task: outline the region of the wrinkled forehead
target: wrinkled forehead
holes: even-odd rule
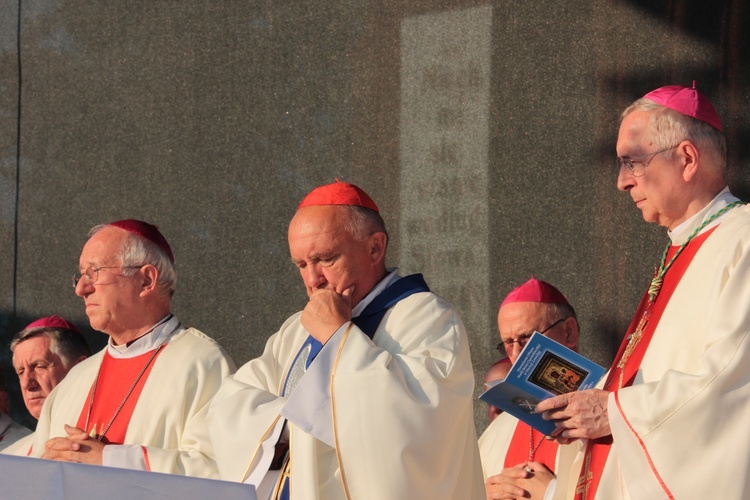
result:
[[[620,125],[617,143],[617,152],[618,156],[631,156],[641,154],[643,149],[653,145],[653,134],[651,124],[651,112],[638,110],[635,110],[625,117]]]
[[[94,265],[106,265],[111,264],[118,259],[121,252],[127,236],[127,232],[119,228],[113,227],[105,227],[89,238],[82,250],[79,260],[79,266],[84,269],[89,266]]]
[[[498,327],[501,338],[505,339],[510,338],[514,338],[520,335],[530,334],[535,330],[543,329],[549,313],[549,305],[544,303],[532,302],[514,302],[502,306],[498,312]]]
[[[45,334],[39,334],[24,339],[15,346],[13,353],[12,361],[14,364],[26,361],[27,362],[38,359],[48,359],[56,354],[52,353],[51,344],[51,339]]]
[[[331,239],[338,239],[345,238],[349,234],[346,224],[345,208],[337,206],[314,206],[303,208],[296,212],[289,226],[288,235],[290,246],[294,242],[305,239],[318,239],[322,238]]]

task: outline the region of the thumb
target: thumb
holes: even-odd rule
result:
[[[352,296],[355,288],[354,284],[349,287],[342,292],[342,297],[346,299],[348,304],[351,305]]]

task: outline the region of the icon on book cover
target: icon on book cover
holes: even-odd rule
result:
[[[557,395],[566,393],[578,390],[581,384],[586,378],[589,372],[576,366],[551,352],[545,352],[536,368],[529,379],[530,382]]]

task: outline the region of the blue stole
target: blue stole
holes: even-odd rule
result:
[[[386,312],[399,301],[419,292],[430,292],[429,288],[421,274],[415,274],[398,279],[379,294],[363,311],[359,316],[351,320],[359,329],[372,339]],[[306,345],[311,344],[311,350],[306,363],[307,369],[324,345],[309,335],[296,356],[291,366],[293,367]],[[286,500],[290,499],[289,480],[285,477],[279,497],[280,500]],[[290,374],[288,374],[285,382],[284,393],[286,393],[286,386]]]
[[[415,293],[422,292],[429,292],[430,290],[424,279],[422,274],[413,274],[399,279],[385,289],[363,310],[361,314],[351,320],[357,327],[371,339],[388,309],[401,300]],[[309,334],[291,365],[293,367],[296,363],[298,358],[308,344],[312,346],[305,365],[307,369],[324,345]],[[283,394],[286,394],[286,386],[288,382],[289,372],[284,387]]]

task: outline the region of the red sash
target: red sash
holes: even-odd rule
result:
[[[97,437],[107,426],[149,358],[153,355],[153,350],[132,358],[120,359],[113,358],[105,351],[96,384],[96,392],[90,414],[88,427],[84,429],[94,387],[93,383],[78,420],[77,427],[85,430],[88,434],[96,426]],[[132,415],[146,381],[162,349],[150,363],[114,420],[101,441],[105,444],[123,444]]]
[[[653,334],[666,307],[673,293],[697,252],[708,237],[713,231],[715,227],[692,239],[665,275],[663,283],[655,302],[651,305],[650,318],[644,328],[642,337],[626,362],[623,371],[623,388],[631,385],[644,357]],[[576,488],[575,500],[592,500],[595,496],[612,443],[612,435],[587,442],[582,470]],[[619,363],[623,356],[630,337],[636,329],[649,305],[648,292],[643,297],[618,351],[603,389],[610,391],[617,391],[620,377]],[[673,245],[669,248],[666,258],[667,263],[680,247]]]
[[[558,446],[556,442],[545,439],[543,434],[533,429],[523,422],[519,421],[516,427],[505,457],[504,467],[508,468],[516,466],[529,460],[529,453],[533,452],[533,461],[540,462],[546,466],[551,472],[555,473],[556,455]],[[530,442],[530,430],[533,434]],[[538,444],[538,448],[534,451],[534,449]]]

